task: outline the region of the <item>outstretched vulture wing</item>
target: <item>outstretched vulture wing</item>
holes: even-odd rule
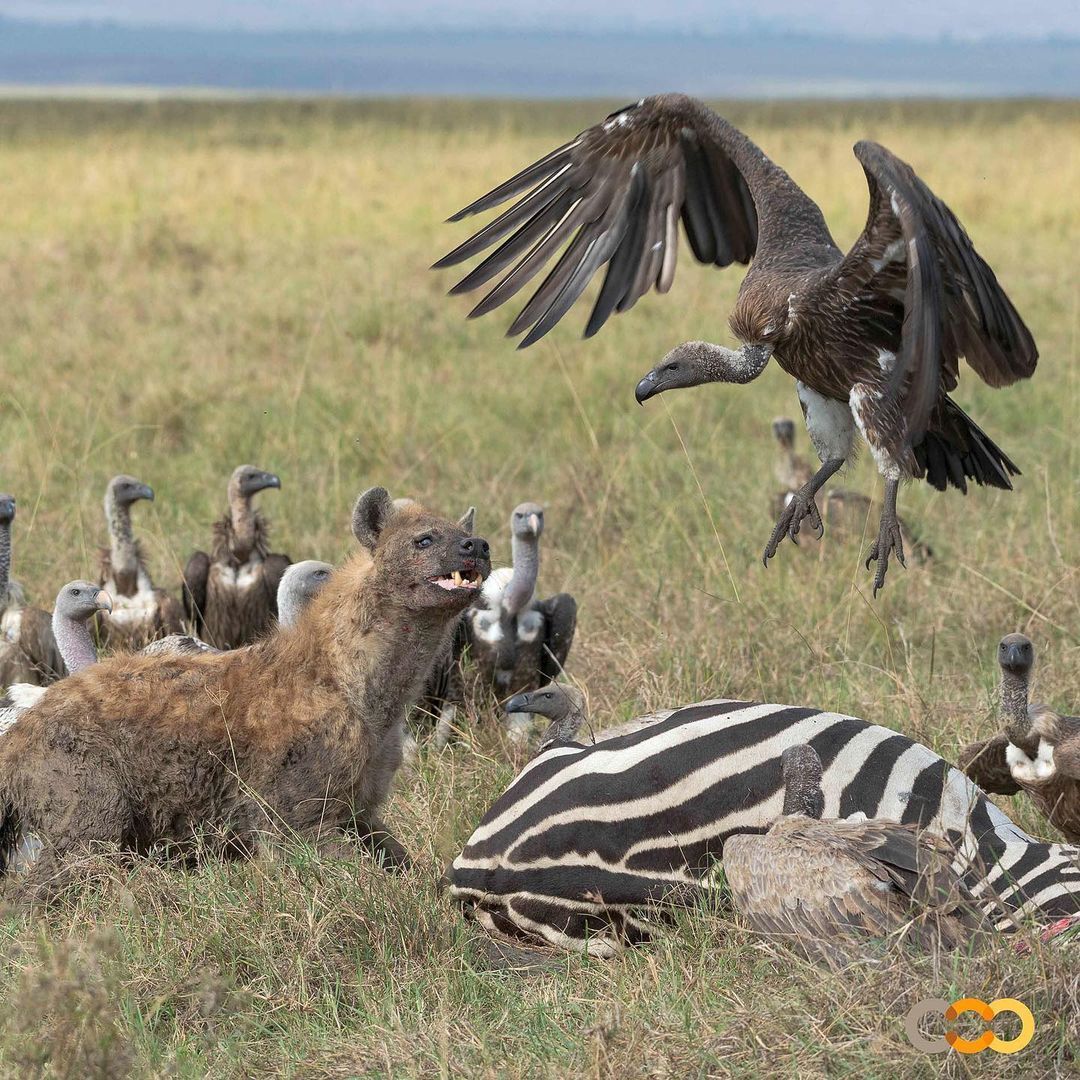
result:
[[[562,675],[573,640],[576,627],[577,605],[572,595],[561,593],[539,602],[535,606],[544,614],[544,625],[543,648],[540,660],[540,671],[545,680],[553,681]]]
[[[202,551],[196,551],[190,556],[184,571],[184,577],[182,589],[183,603],[186,616],[195,634],[199,635],[203,632],[209,574],[211,562],[209,555]]]
[[[836,283],[852,293],[869,318],[896,319],[902,299],[902,343],[892,373],[888,400],[881,407],[898,406],[906,419],[908,445],[918,443],[927,430],[942,393],[956,387],[961,355],[988,385],[1002,387],[1034,374],[1038,354],[1033,338],[989,266],[982,259],[954,214],[904,162],[878,143],[861,140],[853,149],[866,174],[870,195],[869,216],[863,232],[838,268]],[[905,445],[887,447],[898,460],[904,456]]]
[[[513,297],[561,250],[559,260],[510,326],[511,336],[528,331],[518,347],[525,348],[547,333],[577,300],[593,276],[607,263],[606,276],[585,331],[586,338],[596,333],[614,311],[626,311],[653,286],[666,293],[674,278],[680,216],[697,260],[723,268],[733,262],[747,263],[756,252],[757,216],[747,183],[721,142],[727,137],[752,145],[698,100],[675,94],[646,98],[615,113],[537,161],[454,215],[453,222],[521,196],[515,204],[435,264],[435,269],[459,264],[502,240],[501,244],[451,290],[452,294],[472,291],[503,275],[469,315],[484,315]]]

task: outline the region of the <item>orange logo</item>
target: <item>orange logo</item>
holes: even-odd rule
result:
[[[1014,998],[1000,998],[988,1003],[976,998],[966,997],[950,1003],[942,999],[925,999],[914,1006],[905,1019],[905,1030],[909,1039],[916,1048],[926,1053],[940,1053],[951,1049],[964,1054],[976,1054],[988,1049],[1005,1054],[1015,1053],[1025,1048],[1032,1040],[1035,1030],[1034,1016],[1026,1005]],[[1001,1013],[1012,1013],[1020,1019],[1021,1029],[1017,1036],[1008,1040],[1000,1038],[989,1027],[974,1039],[966,1039],[950,1028],[943,1037],[931,1038],[922,1033],[919,1026],[923,1019],[931,1015],[943,1015],[947,1021],[955,1021],[961,1014],[974,1012],[988,1024]]]

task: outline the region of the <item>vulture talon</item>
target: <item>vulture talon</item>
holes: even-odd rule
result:
[[[906,563],[900,529],[895,508],[898,485],[898,481],[889,481],[886,487],[885,500],[880,519],[878,536],[871,547],[866,560],[865,566],[868,571],[872,562],[879,562],[874,580],[873,595],[876,600],[878,592],[884,587],[890,555],[894,554],[902,567],[906,569]]]
[[[781,513],[763,554],[763,564],[767,567],[769,559],[775,556],[778,546],[786,536],[798,547],[797,535],[804,519],[808,519],[814,528],[819,539],[824,535],[823,522],[815,501],[816,489],[812,482],[805,485],[796,492]]]

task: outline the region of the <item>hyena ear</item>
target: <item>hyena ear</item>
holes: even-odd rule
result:
[[[471,505],[458,522],[459,527],[465,532],[467,536],[472,536],[474,532],[476,508]]]
[[[394,511],[394,505],[387,490],[381,487],[372,487],[360,495],[355,505],[352,517],[352,531],[358,542],[369,551],[374,551],[381,533]]]

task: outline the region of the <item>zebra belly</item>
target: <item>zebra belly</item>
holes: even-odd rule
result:
[[[689,705],[642,729],[586,747],[556,746],[534,758],[490,809],[450,869],[451,892],[486,925],[505,931],[512,924],[523,936],[603,954],[648,933],[640,918],[651,905],[677,903],[709,887],[727,835],[766,830],[782,809],[781,752],[788,746],[809,742],[822,758],[826,818],[862,815],[920,824],[957,845],[956,867],[977,896],[996,894],[1010,910],[1056,916],[1080,912],[1080,849],[1038,842],[1013,824],[977,787],[930,749],[897,732],[850,716],[801,707],[722,700]]]

